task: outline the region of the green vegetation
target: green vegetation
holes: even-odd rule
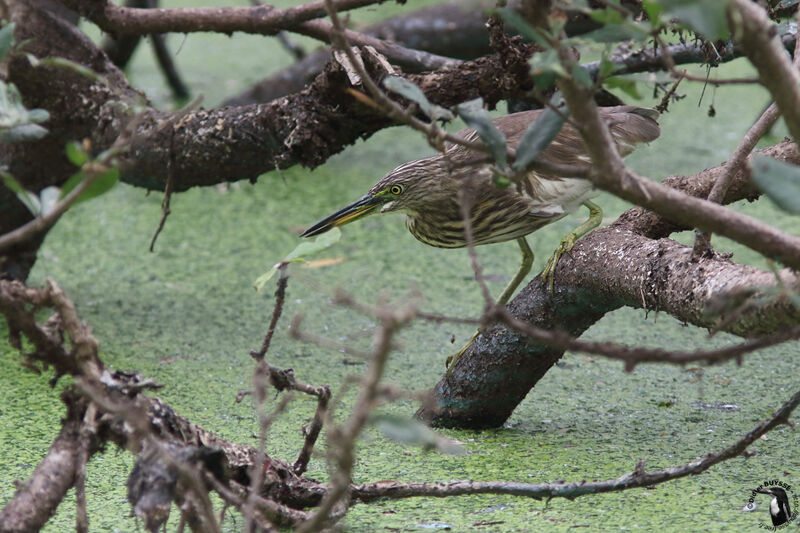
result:
[[[432,153],[420,136],[398,128],[377,134],[312,172],[298,168],[264,175],[256,185],[238,183],[226,188],[195,189],[172,197],[172,214],[152,253],[146,251],[160,215],[160,197],[122,184],[101,198],[75,206],[49,234],[29,283],[36,285],[53,277],[75,301],[79,312],[101,342],[101,358],[114,369],[136,370],[166,386],[158,395],[190,419],[232,441],[256,445],[257,421],[249,402],[234,403],[237,391],[250,388],[253,364],[248,352],[260,345],[273,305],[270,286],[257,295],[252,282],[298,244],[296,230],[358,197],[393,165]],[[741,367],[731,363],[701,370],[644,364],[628,375],[619,363],[569,353],[529,395],[503,429],[483,432],[442,431],[465,445],[466,456],[443,456],[396,444],[370,429],[360,443],[355,482],[398,479],[403,481],[496,480],[544,482],[604,479],[624,475],[643,459],[648,470],[682,464],[735,441],[788,397],[797,383],[793,362],[800,354],[797,342],[746,357]],[[349,532],[420,531],[449,527],[456,531],[564,531],[580,526],[589,530],[736,531],[767,522],[766,497],[755,513],[742,513],[751,489],[767,478],[791,478],[800,468],[795,435],[784,425],[754,446],[755,457],[731,460],[702,475],[644,490],[549,502],[489,496],[378,502],[354,507],[343,524]],[[342,262],[314,269],[292,264],[286,309],[267,359],[278,367],[294,369],[298,379],[317,385],[329,384],[336,395],[346,377],[363,371],[364,364],[344,354],[289,339],[287,327],[293,315],[304,314],[306,330],[361,348],[369,346],[374,321],[330,304],[333,289],[343,288],[364,302],[400,298],[416,286],[425,296],[424,310],[455,316],[479,316],[483,304],[464,250],[439,250],[420,244],[406,231],[400,216],[375,216],[344,228],[342,241],[320,255]],[[764,90],[736,87],[708,90],[698,109],[701,86],[686,84],[678,91],[689,95],[662,118],[662,138],[629,158],[636,170],[657,180],[671,173],[692,173],[724,160],[767,100]],[[14,494],[13,480],[26,480],[56,434],[63,411],[58,395],[65,382],[50,390],[46,375],[38,376],[19,366],[16,352],[3,339],[0,350],[0,506]],[[176,58],[191,86],[212,105],[289,60],[261,38],[200,34],[188,36]],[[404,389],[430,389],[444,370],[444,359],[472,334],[472,327],[418,322],[398,336],[403,346],[391,357],[387,378]],[[609,315],[589,331],[588,338],[665,347],[723,346],[735,340],[722,334],[707,342],[703,331],[681,325],[668,316],[627,309]],[[89,463],[87,494],[91,531],[134,531],[124,485],[135,458],[111,448]],[[312,401],[298,397],[272,427],[266,447],[271,455],[293,461],[302,444],[301,425],[314,414]],[[517,268],[518,246],[512,242],[478,248],[479,257],[496,294]],[[537,232],[530,240],[535,251],[537,272],[565,233],[582,221],[580,213]],[[131,71],[132,82],[160,101],[166,95],[146,49],[141,47]],[[740,209],[788,230],[798,223],[765,200]],[[66,531],[74,526],[74,507],[68,498],[45,531]],[[764,267],[763,258],[716,237],[715,244],[735,253],[735,260]],[[628,206],[606,194],[598,199],[609,221]],[[385,406],[383,412],[409,417],[417,407],[406,401]],[[325,480],[324,457],[314,458],[307,475]],[[740,75],[747,65],[737,61],[719,74]],[[242,524],[227,520],[226,531],[239,531]],[[717,118],[704,116],[713,98]],[[182,36],[171,36],[171,47],[179,47]],[[719,404],[735,404],[736,410],[719,409]]]

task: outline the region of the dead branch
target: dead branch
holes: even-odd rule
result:
[[[789,417],[800,404],[800,391],[798,391],[768,418],[764,420],[735,443],[717,452],[705,454],[703,458],[683,465],[647,473],[643,463],[638,463],[634,471],[613,480],[594,482],[583,481],[570,483],[536,484],[505,482],[474,482],[468,481],[433,484],[419,483],[401,483],[389,481],[363,485],[352,486],[352,495],[354,499],[367,502],[380,498],[403,498],[424,496],[435,497],[444,497],[471,494],[506,494],[529,497],[536,499],[561,497],[571,499],[585,495],[648,487],[690,475],[695,475],[705,471],[719,463],[742,455],[748,447],[759,438],[779,425],[789,424]]]

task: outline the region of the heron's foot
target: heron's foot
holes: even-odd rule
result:
[[[563,238],[559,246],[548,261],[546,266],[542,273],[542,279],[548,289],[549,295],[552,296],[554,292],[554,276],[559,261],[563,256],[571,251],[578,239],[590,232],[601,224],[603,215],[601,208],[592,202],[586,201],[583,205],[588,208],[590,213],[587,221],[582,224]]]
[[[552,296],[554,291],[554,281],[555,273],[558,263],[562,256],[569,253],[572,249],[577,241],[581,237],[574,232],[571,232],[562,239],[559,246],[548,260],[548,261],[541,275],[543,281],[548,289],[549,294]]]
[[[448,372],[453,368],[458,360],[466,351],[470,347],[477,337],[481,332],[477,331],[472,337],[456,354],[449,356],[446,360],[446,368]]]

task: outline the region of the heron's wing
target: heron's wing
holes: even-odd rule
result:
[[[625,156],[632,152],[636,144],[655,140],[660,134],[660,129],[656,120],[659,116],[657,112],[651,109],[633,106],[620,106],[601,108],[600,112],[614,139],[621,154]],[[539,159],[548,162],[571,165],[586,166],[590,161],[579,132],[567,121],[552,143],[539,155]],[[515,149],[530,124],[539,118],[543,110],[532,110],[499,117],[492,122],[505,134],[509,146]],[[457,145],[448,145],[448,153],[458,159],[475,157],[468,149]],[[474,129],[465,129],[455,135],[470,141],[480,140]]]

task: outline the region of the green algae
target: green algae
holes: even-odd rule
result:
[[[101,342],[101,357],[111,368],[138,370],[166,386],[158,395],[188,418],[232,441],[256,444],[257,422],[249,402],[234,403],[237,391],[250,388],[252,362],[248,352],[259,346],[272,310],[271,289],[256,295],[251,282],[297,245],[295,227],[307,225],[356,198],[393,165],[431,153],[415,134],[396,129],[379,133],[311,173],[299,168],[263,176],[257,184],[192,190],[173,197],[172,213],[152,255],[146,250],[159,218],[160,197],[122,185],[101,199],[74,207],[48,236],[30,281],[35,284],[52,277],[74,298],[80,314]],[[640,460],[651,470],[682,464],[732,443],[787,398],[797,385],[794,363],[800,350],[796,342],[748,356],[741,366],[728,364],[697,370],[645,364],[627,374],[619,363],[570,353],[540,381],[502,429],[479,432],[448,430],[440,433],[464,443],[466,456],[445,456],[395,444],[370,427],[359,443],[354,482],[394,479],[403,481],[502,480],[537,483],[615,478],[631,471]],[[751,489],[762,479],[779,477],[796,484],[799,462],[795,435],[784,425],[753,446],[756,456],[728,461],[703,474],[647,489],[545,502],[516,497],[483,495],[446,499],[424,498],[356,505],[343,522],[347,531],[563,531],[577,527],[592,530],[743,531],[769,519],[763,507],[755,513],[741,512]],[[284,314],[268,356],[273,364],[294,370],[299,379],[339,391],[345,379],[364,370],[364,363],[342,353],[292,340],[286,330],[291,317],[303,313],[305,330],[367,350],[375,321],[330,304],[332,291],[342,287],[364,302],[402,299],[410,290],[420,290],[427,311],[458,316],[479,316],[483,303],[464,250],[436,250],[414,241],[398,216],[375,216],[344,228],[342,241],[323,255],[343,262],[325,268],[293,268]],[[688,86],[688,98],[662,119],[663,138],[628,158],[635,170],[658,179],[670,173],[691,173],[724,160],[760,109],[760,104],[742,111],[740,102],[766,100],[762,90],[725,86],[715,94],[716,119],[705,118],[696,108],[700,87]],[[57,396],[65,382],[50,390],[45,379],[18,366],[18,355],[4,342],[0,355],[0,505],[13,495],[13,481],[28,477],[58,431],[63,410]],[[177,59],[212,104],[236,88],[221,80],[234,79],[239,89],[251,81],[239,73],[259,77],[250,47],[264,42],[247,36],[224,37],[189,36]],[[406,389],[425,390],[434,385],[444,370],[444,359],[473,332],[470,326],[417,322],[397,335],[401,346],[389,363],[386,379]],[[737,340],[722,334],[707,342],[705,333],[666,316],[624,308],[606,316],[586,333],[586,338],[672,348],[724,346]],[[87,494],[92,531],[136,531],[128,512],[124,484],[135,458],[111,448],[89,462]],[[314,402],[298,397],[272,427],[267,444],[270,454],[292,461],[302,446],[301,425],[313,416]],[[479,257],[496,295],[518,263],[517,245],[510,243],[478,248]],[[539,231],[531,238],[538,271],[562,235],[582,221],[578,213]],[[159,100],[166,94],[145,52],[139,51],[130,76]],[[736,207],[793,232],[797,221],[776,211],[767,201]],[[67,531],[74,522],[74,497],[71,493],[45,531]],[[716,236],[714,242],[740,261],[764,267],[763,257]],[[605,194],[599,200],[609,221],[627,206]],[[405,400],[382,408],[388,413],[408,417],[417,406]],[[308,475],[321,480],[327,479],[323,458],[313,458]],[[223,64],[225,78],[208,79],[207,62]],[[748,67],[739,61],[723,70],[740,76]],[[240,531],[242,522],[228,521],[225,531]],[[345,408],[355,400],[352,392],[342,401]],[[238,60],[229,63],[212,54],[223,54]],[[719,410],[721,404],[735,404],[736,410]],[[690,232],[677,237],[690,243]]]

